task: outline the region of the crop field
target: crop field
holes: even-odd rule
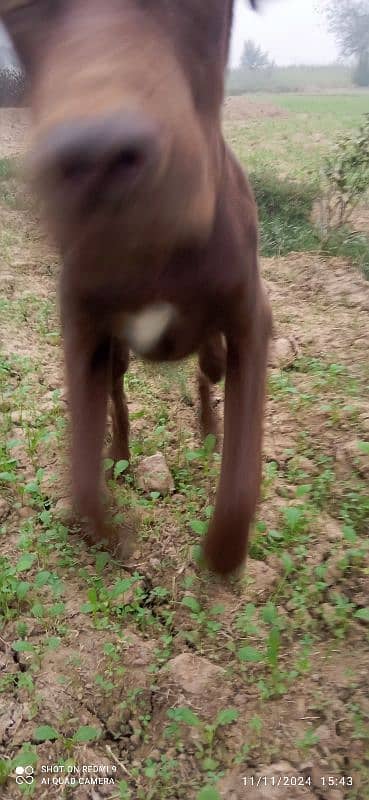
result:
[[[246,93],[257,93],[264,91],[275,94],[283,92],[303,92],[307,94],[319,91],[333,92],[345,90],[351,92],[355,92],[352,77],[352,69],[342,64],[333,64],[324,66],[312,65],[280,66],[275,65],[270,68],[256,70],[242,67],[230,70],[227,77],[227,85],[228,93],[232,95],[238,95]]]
[[[71,800],[369,800],[369,282],[348,257],[322,254],[311,235],[294,246],[294,230],[286,228],[263,246],[262,269],[274,311],[274,345],[271,352],[265,427],[262,495],[245,570],[227,582],[212,577],[201,564],[201,541],[210,517],[220,458],[199,435],[194,360],[175,366],[151,367],[133,358],[126,381],[131,425],[132,471],[125,475],[125,463],[118,464],[112,484],[118,523],[125,518],[132,531],[124,564],[105,551],[88,547],[71,515],[68,496],[67,409],[56,293],[59,260],[43,231],[36,208],[16,170],[28,127],[23,112],[0,111],[0,797],[5,800],[60,798]],[[356,127],[369,104],[366,94],[284,96],[228,97],[223,121],[227,138],[249,172],[272,171],[279,179],[314,186],[322,157],[339,133]],[[169,491],[160,493],[154,483],[143,492],[137,477],[147,456],[162,453],[170,470]],[[222,416],[222,386],[214,390],[217,409]],[[368,234],[366,208],[360,209],[361,229]],[[261,226],[269,223],[264,209]]]

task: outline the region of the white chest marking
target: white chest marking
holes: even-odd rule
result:
[[[125,334],[131,349],[139,354],[144,355],[150,352],[157,345],[169,326],[175,315],[175,307],[167,303],[163,303],[150,306],[140,312],[126,315]]]

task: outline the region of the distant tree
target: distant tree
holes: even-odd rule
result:
[[[358,86],[366,87],[369,86],[369,52],[365,53],[362,53],[359,55],[357,64],[353,74],[354,83]]]
[[[354,79],[358,85],[369,85],[369,0],[326,0],[325,14],[327,19],[329,28],[335,37],[343,57],[355,57],[356,64]]]
[[[241,66],[253,70],[264,69],[272,65],[267,53],[261,49],[261,47],[251,40],[244,41],[245,42],[241,58]]]

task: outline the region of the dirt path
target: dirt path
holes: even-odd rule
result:
[[[262,262],[274,309],[277,341],[270,375],[265,438],[264,490],[247,570],[239,580],[224,585],[208,577],[195,562],[218,471],[218,460],[199,448],[192,364],[158,371],[134,362],[128,379],[134,472],[141,459],[158,451],[165,453],[175,484],[175,493],[165,498],[140,492],[133,477],[114,489],[121,515],[134,519],[137,531],[132,553],[123,568],[104,553],[91,551],[69,523],[64,461],[65,399],[55,298],[57,260],[33,221],[28,200],[11,181],[1,195],[0,316],[1,497],[0,611],[3,617],[0,635],[0,794],[6,800],[23,797],[15,782],[15,766],[33,766],[36,776],[34,798],[194,800],[202,787],[216,783],[218,794],[199,795],[200,799],[257,800],[275,799],[362,800],[369,797],[369,707],[368,694],[369,636],[368,554],[369,404],[368,395],[369,285],[345,263],[306,254]],[[100,784],[82,767],[100,767]],[[52,785],[52,780],[70,775],[68,786]],[[58,765],[58,774],[44,771]]]

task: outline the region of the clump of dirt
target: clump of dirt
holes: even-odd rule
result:
[[[246,121],[249,119],[254,119],[273,118],[277,117],[284,118],[289,116],[287,111],[270,103],[262,103],[251,100],[245,95],[231,96],[226,98],[223,107],[223,116],[226,121],[233,122]]]

